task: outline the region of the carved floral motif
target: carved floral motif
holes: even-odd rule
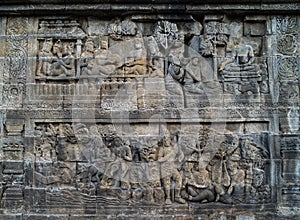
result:
[[[287,55],[292,55],[297,52],[298,44],[297,40],[298,36],[297,25],[297,21],[296,17],[286,16],[284,17],[277,17],[276,22],[277,20],[277,27],[276,25],[277,31],[277,51],[282,54]]]
[[[27,61],[28,55],[27,51],[28,41],[28,37],[26,33],[28,25],[28,19],[24,18],[9,18],[7,22],[7,32],[8,36],[6,44],[6,48],[7,48],[5,57],[4,70],[3,79],[4,77],[4,85],[3,90],[4,94],[3,96],[5,105],[16,106],[22,106],[24,95],[25,97],[25,88],[27,69]]]

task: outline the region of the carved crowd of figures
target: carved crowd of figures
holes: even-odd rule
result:
[[[79,123],[74,125],[68,124],[42,124],[36,127],[35,164],[34,180],[37,186],[46,188],[57,187],[62,189],[67,188],[92,196],[110,196],[120,199],[127,199],[137,202],[167,204],[178,203],[183,204],[188,201],[195,202],[220,202],[232,204],[236,203],[257,202],[268,201],[270,190],[265,178],[264,161],[268,156],[267,150],[251,138],[240,138],[232,133],[223,135],[223,142],[211,144],[208,139],[208,134],[213,131],[206,129],[200,129],[198,138],[186,137],[182,134],[172,135],[167,128],[162,129],[162,136],[135,136],[129,137],[118,135],[110,129],[101,129],[96,125],[91,126]],[[214,155],[208,157],[207,153],[215,151]]]
[[[261,74],[265,62],[259,62],[255,59],[253,46],[242,41],[242,36],[231,36],[228,24],[220,21],[206,22],[203,29],[200,22],[193,22],[194,27],[190,31],[195,33],[191,37],[181,31],[177,24],[165,20],[159,21],[153,26],[152,35],[143,35],[135,23],[127,19],[122,21],[117,20],[109,24],[107,28],[107,35],[81,37],[81,40],[69,40],[52,37],[41,39],[36,73],[37,79],[47,78],[52,79],[66,79],[74,77],[78,79],[84,78],[84,82],[94,83],[96,78],[108,78],[123,77],[129,77],[164,78],[166,91],[169,96],[178,97],[179,101],[174,98],[168,103],[178,107],[187,106],[185,98],[189,96],[201,95],[205,96],[205,89],[216,89],[220,81],[224,86],[224,92],[246,98],[251,96],[259,98],[259,93],[266,90],[263,86],[267,81],[266,73]]]
[[[36,75],[40,77],[43,76],[50,76],[57,77],[61,76],[70,77],[75,77],[75,67],[74,46],[75,46],[74,42],[62,42],[61,40],[57,40],[53,43],[53,39],[49,38],[44,40],[42,48],[38,55],[39,59]]]
[[[260,52],[262,39],[265,33],[261,30],[251,36],[251,25],[257,25],[254,21],[238,23],[226,20],[204,20],[203,25],[197,21],[191,22],[189,29],[186,33],[182,24],[165,20],[156,21],[148,34],[130,19],[112,21],[105,28],[105,34],[86,34],[80,28],[79,23],[71,22],[74,26],[73,37],[62,34],[61,39],[57,34],[57,23],[52,22],[50,26],[40,22],[40,33],[44,33],[44,37],[39,38],[39,50],[37,57],[36,79],[59,83],[67,83],[69,78],[87,83],[91,89],[100,89],[94,83],[101,84],[102,98],[113,94],[104,90],[118,90],[123,86],[144,93],[135,95],[138,107],[143,101],[142,96],[150,92],[142,86],[149,86],[150,90],[156,90],[167,99],[167,104],[178,108],[195,107],[205,100],[218,97],[218,87],[222,86],[224,94],[233,95],[238,99],[259,98],[260,94],[268,91],[268,74],[263,56]],[[48,188],[63,186],[90,196],[99,196],[104,195],[139,202],[161,203],[212,202],[235,203],[251,203],[267,201],[270,197],[270,189],[265,178],[265,160],[269,155],[261,144],[249,137],[241,138],[233,134],[223,134],[223,142],[213,144],[207,141],[209,131],[199,131],[196,137],[185,137],[184,133],[175,135],[163,128],[162,135],[151,140],[141,135],[130,137],[119,135],[107,129],[102,130],[96,125],[92,126],[81,124],[72,125],[66,123],[42,124],[36,127],[35,152],[35,161],[34,184]],[[138,84],[133,86],[129,83],[149,79],[155,79],[147,85]],[[281,59],[279,68],[283,69],[291,63],[288,59]],[[151,84],[161,86],[165,88],[154,88]],[[240,34],[235,30],[244,30]],[[65,23],[59,31],[63,31]]]

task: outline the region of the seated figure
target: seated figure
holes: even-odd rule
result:
[[[183,197],[184,198],[189,201],[198,202],[211,202],[215,200],[215,191],[208,172],[205,166],[200,166],[195,164],[191,171],[192,176],[191,174],[190,178],[186,178],[186,184],[185,189],[181,193]]]
[[[95,55],[95,59],[90,60],[87,66],[87,71],[83,75],[87,74],[88,75],[92,75],[109,76],[114,74],[115,70],[119,67],[120,63],[120,58],[115,54],[111,53],[111,52],[108,48],[108,42],[104,40],[103,39],[100,43],[100,49],[97,49],[94,54]]]
[[[75,57],[73,56],[74,50],[74,43],[72,42],[67,42],[63,43],[59,40],[57,41],[56,41],[53,47],[53,55],[55,55],[56,56],[54,60],[55,62],[51,65],[50,70],[50,76],[64,76],[62,77],[69,76],[75,76]]]
[[[234,48],[232,52],[232,58],[228,59],[221,63],[219,70],[222,72],[222,76],[225,78],[236,77],[246,78],[259,77],[259,67],[257,64],[253,63],[254,61],[254,54],[252,46],[240,44],[239,39],[235,37],[234,42]]]
[[[139,38],[134,40],[134,48],[129,54],[129,58],[128,56],[125,62],[125,74],[142,75],[146,75],[147,71],[147,65],[146,50],[144,47],[143,39],[139,39]]]

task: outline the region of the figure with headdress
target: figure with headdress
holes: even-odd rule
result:
[[[141,38],[136,38],[133,43],[134,43],[134,48],[129,54],[129,58],[128,56],[125,62],[125,74],[144,75],[146,75],[147,71],[147,67],[146,50],[144,46],[143,39]]]
[[[120,59],[118,55],[114,54],[109,50],[108,45],[108,41],[106,40],[101,40],[100,43],[99,49],[96,49],[94,53],[95,59],[90,60],[87,66],[86,74],[88,75],[92,75],[109,76],[114,74],[116,69],[120,66]]]
[[[187,202],[182,198],[180,193],[182,186],[182,178],[178,170],[181,163],[184,157],[184,155],[177,144],[173,144],[169,131],[166,129],[164,129],[164,137],[163,146],[160,147],[158,155],[158,161],[160,162],[161,172],[161,176],[163,185],[165,192],[165,203],[169,205],[172,204],[171,196],[172,182],[176,183],[175,184],[175,192],[174,201],[183,204]]]
[[[63,43],[59,40],[57,41],[56,41],[53,47],[53,54],[57,56],[57,60],[51,66],[51,76],[75,76],[75,59],[73,55],[74,49],[74,43],[72,42],[67,42]]]
[[[53,42],[52,38],[48,38],[44,40],[43,45],[41,51],[39,51],[38,56],[38,64],[36,74],[38,77],[50,75],[50,70],[51,64],[53,61],[53,53],[51,52],[53,44]]]
[[[80,61],[81,71],[81,75],[86,75],[87,73],[87,68],[89,61],[91,61],[94,57],[95,47],[93,39],[89,38],[88,38],[84,44],[85,50],[86,51],[82,52]]]

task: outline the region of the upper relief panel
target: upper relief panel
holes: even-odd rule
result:
[[[51,79],[64,79],[67,77],[75,77],[77,72],[76,64],[75,60],[79,58],[81,53],[81,44],[82,40],[86,35],[83,30],[82,30],[78,21],[69,19],[40,19],[39,22],[38,37],[39,35],[38,41],[39,51],[37,55],[38,59],[36,74],[36,79],[42,79],[46,78]]]
[[[143,19],[137,16],[122,19],[104,20],[89,19],[85,21],[66,19],[40,19],[37,42],[38,46],[35,79],[37,83],[36,95],[42,96],[87,95],[101,96],[100,101],[102,107],[112,106],[113,98],[123,90],[123,94],[131,94],[128,104],[132,109],[166,107],[192,108],[209,105],[209,103],[221,103],[223,99],[230,102],[240,101],[251,102],[258,102],[269,93],[269,78],[264,49],[264,38],[266,31],[266,17],[254,20],[247,17],[243,19],[230,18],[223,16],[205,16],[197,20],[186,16],[185,21],[170,19]]]

